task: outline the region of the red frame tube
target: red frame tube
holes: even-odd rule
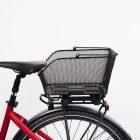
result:
[[[11,112],[9,115],[11,120],[17,125],[20,129],[32,139],[35,140],[39,140],[39,139],[26,125],[13,113],[15,112]]]
[[[27,121],[24,117],[13,111],[14,107],[13,107],[9,105],[8,104],[7,108],[4,118],[0,134],[0,140],[5,140],[8,129],[10,122],[11,119],[19,128],[33,140],[39,140],[39,137],[23,123]],[[46,140],[54,140],[48,136],[48,135],[43,132],[43,131],[40,130],[37,132],[38,134],[39,135]]]
[[[9,115],[12,111],[13,113],[13,107],[12,106],[8,106],[6,110],[6,111],[3,122],[0,134],[0,140],[5,140],[5,139],[8,129],[10,121],[10,119]]]
[[[45,135],[47,134],[40,130],[37,132],[38,134],[39,135],[46,140],[54,140],[51,138],[47,135]]]

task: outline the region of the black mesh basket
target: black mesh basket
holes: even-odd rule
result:
[[[112,70],[117,53],[116,53],[112,50],[109,48],[102,48],[104,47],[96,48],[76,48],[76,47],[72,50],[60,50],[53,53],[46,61],[46,67],[40,71],[39,75],[43,85],[46,94],[51,95],[104,95],[99,97],[104,97],[104,96],[107,92],[110,79]]]

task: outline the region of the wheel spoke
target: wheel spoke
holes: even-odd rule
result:
[[[81,122],[81,120],[80,120],[75,132],[73,137],[72,140],[74,140],[75,137],[79,127]]]
[[[65,126],[66,132],[67,140],[70,140],[70,136],[69,132],[68,123],[66,117],[65,118],[64,123],[65,121]]]
[[[44,127],[46,134],[48,134],[46,127]]]
[[[100,138],[107,132],[103,131],[101,133],[96,136],[93,140],[99,139]]]
[[[87,135],[87,140],[88,140],[89,129],[88,128]]]
[[[113,139],[110,135],[106,140],[110,140]]]
[[[70,121],[69,130],[69,134],[70,132],[72,122],[72,118]]]
[[[62,123],[65,129],[65,127],[64,120],[62,120]]]
[[[90,122],[87,128],[81,137],[80,140],[82,140],[85,135],[91,126],[92,122],[91,124]]]
[[[97,131],[98,127],[97,124],[96,126],[89,139],[90,140],[92,140],[93,137]]]
[[[53,124],[53,125],[55,129],[59,136],[60,136],[61,140],[63,140],[63,139],[60,133],[56,127],[54,123]]]

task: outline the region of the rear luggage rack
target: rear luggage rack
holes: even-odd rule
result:
[[[53,53],[46,61],[47,64],[45,68],[44,68],[40,71],[39,76],[42,82],[44,88],[45,94],[46,97],[53,101],[53,103],[54,103],[58,104],[62,102],[63,98],[67,97],[69,105],[70,104],[86,103],[90,103],[99,104],[102,99],[104,99],[105,95],[107,94],[109,82],[110,80],[111,74],[117,53],[116,53],[112,50],[110,48],[98,47],[74,47],[73,50],[60,50]],[[58,100],[55,99],[60,99]]]

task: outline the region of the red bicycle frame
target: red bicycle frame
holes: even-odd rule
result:
[[[6,111],[2,126],[0,134],[0,140],[5,140],[8,129],[10,122],[11,119],[24,133],[28,135],[28,137],[32,139],[33,140],[40,140],[40,138],[31,130],[26,126],[24,122],[28,122],[27,121],[24,117],[13,111],[14,107],[9,105],[8,104]],[[40,130],[37,133],[38,135],[46,140],[53,140],[52,138],[47,135],[47,134]]]

